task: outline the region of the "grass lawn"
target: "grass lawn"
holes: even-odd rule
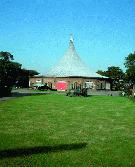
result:
[[[101,96],[83,97],[69,97],[62,95],[50,94],[48,95],[22,97],[0,102],[0,166],[8,167],[9,166],[34,166],[38,167],[42,166],[49,167],[127,167],[135,167],[135,103],[126,98],[122,97]]]

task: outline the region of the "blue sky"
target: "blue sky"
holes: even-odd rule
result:
[[[50,0],[0,0],[0,51],[9,51],[14,55],[15,61],[20,62],[24,68],[37,70],[42,74],[44,74],[48,68],[56,64],[66,51],[69,41],[69,36],[72,32],[77,52],[86,64],[96,71],[97,70],[106,70],[108,66],[120,66],[123,70],[125,65],[123,65],[125,57],[130,53],[135,51],[135,0],[54,0],[56,1]]]

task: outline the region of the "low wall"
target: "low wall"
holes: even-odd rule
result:
[[[112,96],[121,96],[119,95],[123,92],[121,91],[117,91],[103,90],[94,90],[88,89],[87,92],[88,95],[99,95]]]

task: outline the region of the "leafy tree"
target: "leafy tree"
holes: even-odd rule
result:
[[[32,76],[40,74],[36,71],[34,70],[27,70],[29,74],[29,76]]]
[[[13,59],[13,55],[12,55],[8,52],[2,52],[4,51],[0,52],[0,96],[5,96],[10,94],[12,88],[16,81],[16,77],[17,78],[21,68],[21,64],[12,61]]]
[[[125,59],[125,63],[124,63],[126,68],[131,68],[129,67],[135,66],[135,51],[134,53],[130,53]]]
[[[13,56],[11,53],[7,52],[3,52],[2,50],[0,53],[0,60],[9,61],[14,60],[13,57]]]
[[[21,69],[18,77],[17,78],[16,84],[14,84],[18,87],[20,87],[24,88],[29,87],[29,77],[40,74],[36,71],[34,70]]]
[[[126,80],[128,84],[129,88],[133,88],[133,85],[135,85],[135,51],[134,53],[130,53],[125,59],[125,63],[124,64],[126,68]]]
[[[103,76],[107,76],[107,75],[106,71],[98,70],[97,73]]]
[[[112,89],[115,90],[119,90],[123,89],[124,81],[124,72],[119,68],[121,67],[110,66],[112,67],[108,67],[107,71],[98,70],[97,73],[103,76],[104,76],[108,77],[112,79]]]

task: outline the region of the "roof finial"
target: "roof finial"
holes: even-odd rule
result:
[[[74,42],[73,36],[74,35],[70,34],[70,41],[73,42]]]

